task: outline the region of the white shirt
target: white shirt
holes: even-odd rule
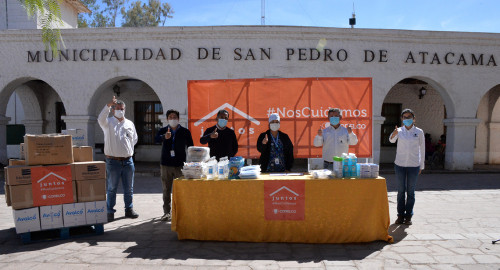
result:
[[[322,152],[322,156],[324,161],[333,162],[333,156],[340,156],[344,153],[348,153],[349,145],[356,145],[358,142],[357,136],[352,132],[349,134],[347,129],[341,125],[336,129],[331,125],[323,130],[322,136],[316,135],[313,142],[314,146],[319,147],[323,146]]]
[[[133,122],[125,118],[121,122],[115,117],[108,117],[111,108],[106,105],[98,116],[98,122],[104,133],[104,154],[108,156],[121,157],[131,157],[134,153],[134,145],[138,142],[138,137]]]
[[[425,139],[423,130],[414,126],[408,130],[406,127],[398,127],[398,133],[393,138],[389,138],[390,143],[395,143],[397,139],[397,150],[396,155],[395,164],[402,167],[420,167],[420,170],[423,170],[425,165]]]

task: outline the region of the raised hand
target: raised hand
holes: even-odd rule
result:
[[[171,132],[170,128],[169,126],[165,135],[165,140],[166,140],[170,139],[172,135]]]
[[[396,124],[395,129],[393,132],[394,135],[397,135],[398,133],[398,128]]]
[[[117,101],[116,97],[114,96],[113,95],[112,101],[107,104],[108,107],[112,107],[112,106],[116,105]]]
[[[322,136],[323,132],[321,128],[319,128],[318,133],[319,136]]]
[[[347,127],[348,133],[352,133],[352,128],[351,127]]]
[[[218,138],[217,128],[216,127],[212,133],[211,132],[210,138],[214,139]]]
[[[263,144],[267,144],[268,142],[268,138],[267,133],[262,141]]]

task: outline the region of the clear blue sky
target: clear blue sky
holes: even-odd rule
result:
[[[350,27],[348,21],[353,11],[353,2],[357,21],[355,28],[424,30],[479,32],[489,32],[500,33],[500,0],[265,0],[265,25],[319,26],[324,27],[336,27],[343,28]],[[261,0],[167,0],[175,12],[172,19],[167,20],[164,26],[203,26],[226,25],[261,25]],[[122,24],[118,20],[116,24]]]

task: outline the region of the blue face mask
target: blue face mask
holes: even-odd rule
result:
[[[224,119],[218,119],[218,123],[217,123],[219,127],[224,128],[227,124],[228,120]]]
[[[340,117],[337,117],[333,116],[335,117],[330,117],[329,120],[331,125],[334,126],[338,125],[340,121]]]
[[[405,119],[404,118],[403,123],[406,127],[410,127],[413,123],[413,119]]]

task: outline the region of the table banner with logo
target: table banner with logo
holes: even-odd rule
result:
[[[229,113],[229,121],[228,126],[235,131],[239,145],[239,150],[237,155],[249,158],[257,158],[261,155],[256,148],[257,139],[260,133],[265,132],[268,128],[268,118],[271,113],[278,113],[281,118],[280,130],[288,134],[294,145],[295,158],[304,158],[321,157],[322,153],[321,147],[313,147],[313,141],[320,128],[324,129],[329,126],[327,115],[329,108],[339,108],[343,111],[342,126],[351,127],[360,142],[355,146],[350,146],[349,152],[356,153],[358,157],[372,157],[372,78],[290,78],[288,79],[251,79],[188,81],[188,114],[189,128],[192,134],[195,145],[201,145],[199,139],[207,128],[215,125],[215,118],[218,111],[225,108]]]
[[[264,182],[264,192],[265,214],[266,220],[304,220],[305,210],[305,180],[283,181],[275,181],[269,180]]]
[[[40,206],[74,203],[73,192],[73,183],[72,178],[71,165],[66,165],[62,166],[40,166],[31,168],[33,203],[34,206]]]

